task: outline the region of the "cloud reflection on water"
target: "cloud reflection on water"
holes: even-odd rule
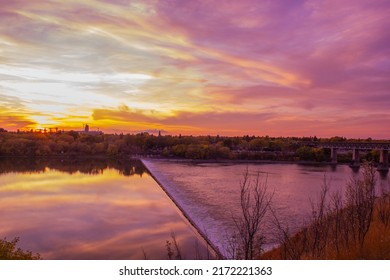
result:
[[[170,237],[173,230],[181,246],[186,253],[186,258],[195,258],[194,245],[198,240],[192,229],[153,179],[147,174],[131,176],[123,176],[117,169],[109,168],[105,169],[99,174],[89,174],[77,172],[71,174],[52,169],[46,168],[44,172],[28,173],[8,173],[0,175],[0,211],[2,215],[0,222],[0,236],[10,238],[20,236],[20,248],[38,253],[45,259],[144,259],[143,250],[149,259],[167,259],[167,253],[165,243]]]

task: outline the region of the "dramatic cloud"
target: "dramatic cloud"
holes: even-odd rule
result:
[[[139,110],[135,111],[123,107],[116,110],[98,109],[94,111],[93,116],[94,120],[103,122],[108,120],[109,124],[113,122],[119,123],[123,126],[131,124],[132,127],[137,127],[141,130],[144,131],[151,127],[160,129],[164,128],[170,131],[179,129],[186,133],[197,134],[203,131],[213,131],[217,133],[239,135],[244,130],[251,134],[259,133],[261,130],[261,124],[270,120],[276,117],[273,113],[256,113],[234,112],[200,112],[196,113],[181,111],[174,112],[170,115],[164,115],[160,112],[156,111],[143,111]]]
[[[304,135],[390,138],[389,133],[382,126],[390,117],[388,110],[390,102],[390,3],[386,0],[363,1],[359,0],[239,1],[196,0],[192,1],[168,0],[138,0],[32,1],[22,0],[8,1],[0,0],[0,126],[10,130],[50,127],[75,128],[86,122],[107,132],[164,131],[168,133],[213,134]]]
[[[25,127],[36,124],[32,121],[27,119],[23,116],[13,115],[4,115],[0,114],[0,123],[4,123],[7,124],[7,129],[11,129],[15,130],[21,127]],[[1,108],[0,108],[1,110],[3,109]]]

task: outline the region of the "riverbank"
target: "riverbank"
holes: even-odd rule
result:
[[[330,239],[317,256],[315,252],[310,246],[315,241],[312,239],[308,239],[308,236],[313,236],[313,225],[303,229],[294,235],[285,240],[281,245],[261,255],[260,259],[270,260],[297,259],[310,260],[314,259],[325,260],[390,260],[390,226],[386,226],[381,220],[378,214],[378,206],[376,206],[376,213],[365,239],[364,245],[362,246],[357,242],[353,241],[352,233],[343,232],[349,236],[339,237],[337,238],[351,239],[351,244],[347,247],[343,246],[340,242],[337,246],[334,234],[325,238]],[[337,218],[329,217],[329,223],[335,223]],[[390,208],[390,203],[387,203],[385,207]],[[346,219],[348,217],[342,217],[342,219]],[[322,232],[326,233],[326,229]],[[318,242],[322,242],[320,239]]]
[[[207,164],[283,164],[291,164],[315,166],[327,166],[336,167],[339,165],[349,166],[353,169],[358,169],[360,166],[351,165],[351,162],[339,162],[335,163],[327,161],[290,160],[283,160],[269,159],[270,160],[259,159],[191,159],[176,157],[167,157],[152,155],[137,155],[139,154],[131,155],[88,155],[78,154],[64,154],[31,156],[23,155],[0,155],[0,160],[14,159],[45,160],[62,160],[66,161],[87,160],[89,159],[94,160],[104,160],[113,161],[118,160],[122,161],[131,160],[146,160],[161,161],[175,163]],[[377,170],[385,173],[389,170]],[[378,165],[374,163],[376,167]]]
[[[322,189],[319,202],[312,204],[312,210],[311,223],[292,236],[288,236],[288,231],[278,223],[278,237],[281,245],[274,249],[264,253],[260,258],[265,259],[313,259],[328,260],[332,259],[357,260],[362,259],[381,260],[390,259],[390,190],[383,192],[378,196],[375,191],[376,179],[374,167],[369,164],[364,164],[361,178],[356,178],[347,184],[344,200],[339,192],[330,194],[326,184]]]

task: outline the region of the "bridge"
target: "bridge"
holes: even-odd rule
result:
[[[352,166],[360,166],[360,160],[359,151],[364,150],[378,150],[380,153],[380,158],[378,168],[378,170],[385,171],[389,170],[389,158],[390,142],[327,142],[314,141],[310,142],[302,142],[302,144],[305,143],[305,145],[314,147],[327,148],[331,149],[331,157],[332,163],[337,163],[337,153],[339,149],[346,150],[352,150]]]

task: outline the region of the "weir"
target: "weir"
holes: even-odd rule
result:
[[[312,206],[310,198],[315,197],[319,194],[323,185],[324,174],[333,181],[329,186],[330,193],[340,192],[343,196],[346,192],[346,183],[352,174],[350,168],[346,165],[337,166],[334,170],[335,165],[319,164],[298,165],[294,163],[274,162],[270,163],[244,162],[231,160],[230,164],[217,162],[207,161],[199,163],[190,160],[172,159],[144,159],[145,163],[153,174],[192,220],[197,226],[208,238],[227,258],[231,258],[231,245],[238,244],[232,237],[237,231],[232,217],[240,217],[234,214],[240,214],[239,185],[244,171],[249,169],[254,177],[259,171],[262,175],[260,183],[266,182],[275,193],[273,200],[274,205],[283,205],[277,212],[278,217],[293,235],[302,229],[302,221],[310,219]],[[275,237],[275,229],[271,226],[274,221],[273,215],[266,215],[262,223],[262,233],[266,237],[263,251],[267,251],[279,245]],[[380,190],[389,191],[388,175],[378,178],[376,187]],[[354,178],[358,174],[353,174]]]
[[[143,164],[148,171],[150,175],[167,195],[176,206],[191,225],[197,232],[202,239],[208,244],[210,251],[211,254],[217,259],[224,259],[225,257],[224,255],[219,249],[210,239],[205,232],[200,229],[200,228],[195,222],[188,214],[178,202],[176,198],[172,195],[164,185],[160,179],[155,174],[152,169],[153,169],[149,163],[145,160],[141,158],[138,159],[143,163]]]

